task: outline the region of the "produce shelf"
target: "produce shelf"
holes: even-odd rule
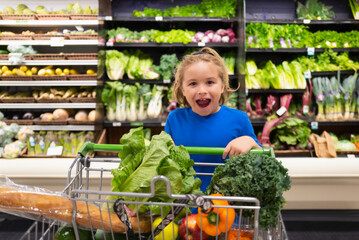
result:
[[[54,25],[59,26],[98,26],[99,22],[98,20],[4,20],[0,21],[0,26],[19,27],[27,27],[31,26],[35,27],[37,26],[42,27],[46,26],[53,27]]]
[[[318,126],[344,126],[342,125],[351,126],[358,126],[359,122],[359,119],[355,121],[352,120],[348,121],[317,121],[314,119],[301,119],[307,121],[309,127],[312,123],[313,122],[318,124]],[[250,119],[251,122],[253,127],[263,127],[266,121],[267,120],[261,119]]]
[[[53,45],[52,41],[50,40],[3,40],[5,41],[0,41],[0,45],[9,45],[13,44],[20,45],[30,45],[34,46],[38,45],[38,46],[42,45],[49,46]],[[68,45],[98,45],[98,41],[97,39],[95,40],[63,40],[62,44],[65,46]],[[55,46],[58,47],[60,46]]]
[[[358,24],[359,20],[350,19],[336,20],[313,20],[293,19],[246,19],[246,23],[260,23],[279,24],[302,24],[321,25],[328,25],[328,24],[332,25],[351,24]]]
[[[166,120],[165,119],[159,120],[161,119],[156,119],[150,120],[152,119],[148,119],[141,122],[127,122],[111,121],[105,120],[104,123],[104,127],[141,127],[139,126],[148,127],[164,127],[166,122]]]
[[[315,76],[330,76],[337,75],[338,73],[338,71],[322,71],[318,72],[311,72],[312,77]],[[351,75],[355,73],[355,71],[353,70],[341,70],[340,73],[342,75]]]
[[[63,81],[59,80],[61,81],[0,81],[0,86],[42,86],[40,87],[47,86],[97,86],[97,81],[92,80],[72,81]]]
[[[150,47],[165,47],[169,48],[176,47],[206,47],[204,46],[211,47],[235,48],[238,47],[238,43],[216,43],[212,42],[208,43],[190,43],[186,44],[182,43],[151,43],[153,42],[145,43],[134,43],[122,42],[120,43],[106,43],[107,48],[108,47]]]
[[[280,94],[299,93],[303,93],[307,90],[305,89],[248,89],[248,94]]]
[[[34,131],[54,131],[58,130],[73,131],[93,131],[95,130],[95,126],[93,125],[31,125],[27,126],[29,127]]]
[[[11,103],[5,104],[7,103],[3,103],[1,104],[0,105],[0,109],[48,109],[65,108],[70,109],[95,109],[96,107],[96,103],[50,103],[52,104],[46,103]]]
[[[238,22],[239,18],[234,17],[230,18],[212,17],[127,17],[129,16],[123,17],[112,17],[106,16],[104,17],[99,17],[99,19],[109,21],[115,21],[136,22]]]
[[[274,50],[275,49],[267,48],[247,48],[246,52],[249,53],[261,53],[265,52],[276,53],[306,53],[308,52],[308,48],[278,48]],[[315,52],[317,53],[321,53],[327,51],[325,50],[330,49],[335,52],[359,52],[359,48],[315,48]]]
[[[159,80],[153,79],[154,80],[148,79],[120,79],[116,81],[120,81],[121,83],[130,84],[140,83],[141,84],[145,83],[152,84],[168,84],[172,82],[172,80],[168,79],[169,80],[157,79]],[[107,82],[112,82],[115,80],[106,79]]]
[[[74,65],[78,66],[82,65],[86,65],[97,66],[98,62],[97,60],[24,60],[20,65],[42,66],[45,65],[55,65],[60,66],[67,65],[69,66]],[[1,60],[0,63],[0,65],[13,65],[12,62],[11,62],[7,60]]]

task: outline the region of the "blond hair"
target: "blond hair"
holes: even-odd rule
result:
[[[231,89],[229,83],[228,72],[224,62],[221,56],[213,49],[208,47],[204,47],[198,52],[188,55],[184,56],[181,62],[177,68],[175,72],[175,79],[173,93],[174,98],[179,104],[189,108],[189,103],[183,95],[182,88],[184,73],[189,66],[195,63],[202,62],[214,63],[217,68],[219,76],[224,86],[224,90],[220,97],[219,104],[222,105],[228,101],[230,94],[236,90]]]

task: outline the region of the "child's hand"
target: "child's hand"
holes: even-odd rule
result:
[[[229,142],[224,151],[222,157],[224,160],[227,156],[230,158],[233,156],[244,154],[248,152],[253,148],[260,148],[260,147],[254,140],[254,139],[248,136],[243,136],[235,139],[230,142]]]

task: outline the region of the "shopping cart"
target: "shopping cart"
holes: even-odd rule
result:
[[[229,239],[230,231],[237,232],[235,239],[287,240],[288,238],[282,217],[278,215],[278,223],[267,230],[261,229],[258,224],[260,205],[258,199],[251,197],[186,195],[172,194],[170,182],[165,176],[157,176],[151,180],[151,193],[112,192],[105,180],[112,177],[111,169],[116,168],[121,160],[117,158],[91,158],[88,153],[95,151],[105,151],[118,152],[122,150],[122,145],[86,143],[80,151],[68,170],[68,183],[64,191],[70,198],[73,203],[72,223],[74,235],[79,239],[79,231],[84,227],[89,230],[91,234],[90,239],[97,239],[97,231],[102,230],[101,239],[118,239],[118,232],[123,232],[122,239],[154,239],[157,234],[162,234],[162,239],[169,238],[162,229],[166,226],[181,212],[187,218],[191,213],[192,208],[201,207],[203,214],[210,210],[217,209],[217,220],[219,209],[223,209],[228,212],[230,208],[235,210],[237,214],[231,230],[226,231],[212,239]],[[53,239],[56,231],[59,227],[59,221],[40,222],[36,221],[24,235],[21,239]],[[168,196],[175,201],[171,203],[125,200],[129,198],[152,198],[155,194],[155,184],[159,181],[165,181]],[[225,148],[185,147],[190,154],[222,155]],[[253,149],[252,152],[274,156],[274,149]],[[230,206],[212,204],[218,200],[225,200],[233,204]],[[146,205],[149,210],[144,214],[139,214],[139,205]],[[84,203],[86,213],[80,213],[78,202]],[[157,227],[152,224],[156,218],[161,218],[162,222]],[[160,209],[160,213],[156,215],[152,212],[155,208]],[[173,236],[169,239],[175,239],[175,228],[172,223]],[[202,232],[198,238],[202,239],[208,239]],[[131,212],[128,208],[129,205],[135,206],[135,210]],[[189,230],[187,225],[185,233],[188,237]],[[229,221],[227,216],[226,223],[227,230]],[[219,231],[217,223],[216,234]],[[97,181],[92,180],[97,177]]]

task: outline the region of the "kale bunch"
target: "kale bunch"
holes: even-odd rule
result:
[[[235,156],[227,160],[225,164],[217,167],[212,178],[211,183],[207,189],[206,194],[211,194],[216,192],[214,185],[218,187],[223,195],[228,196],[253,197],[257,198],[260,202],[261,207],[259,217],[259,225],[266,230],[270,225],[274,226],[277,222],[277,218],[284,203],[286,202],[283,196],[283,192],[290,189],[290,185],[291,181],[286,168],[274,157],[267,155],[249,152],[247,154]],[[242,215],[254,217],[253,216],[254,211],[244,211]],[[241,202],[234,202],[230,204],[241,205],[245,205]]]

